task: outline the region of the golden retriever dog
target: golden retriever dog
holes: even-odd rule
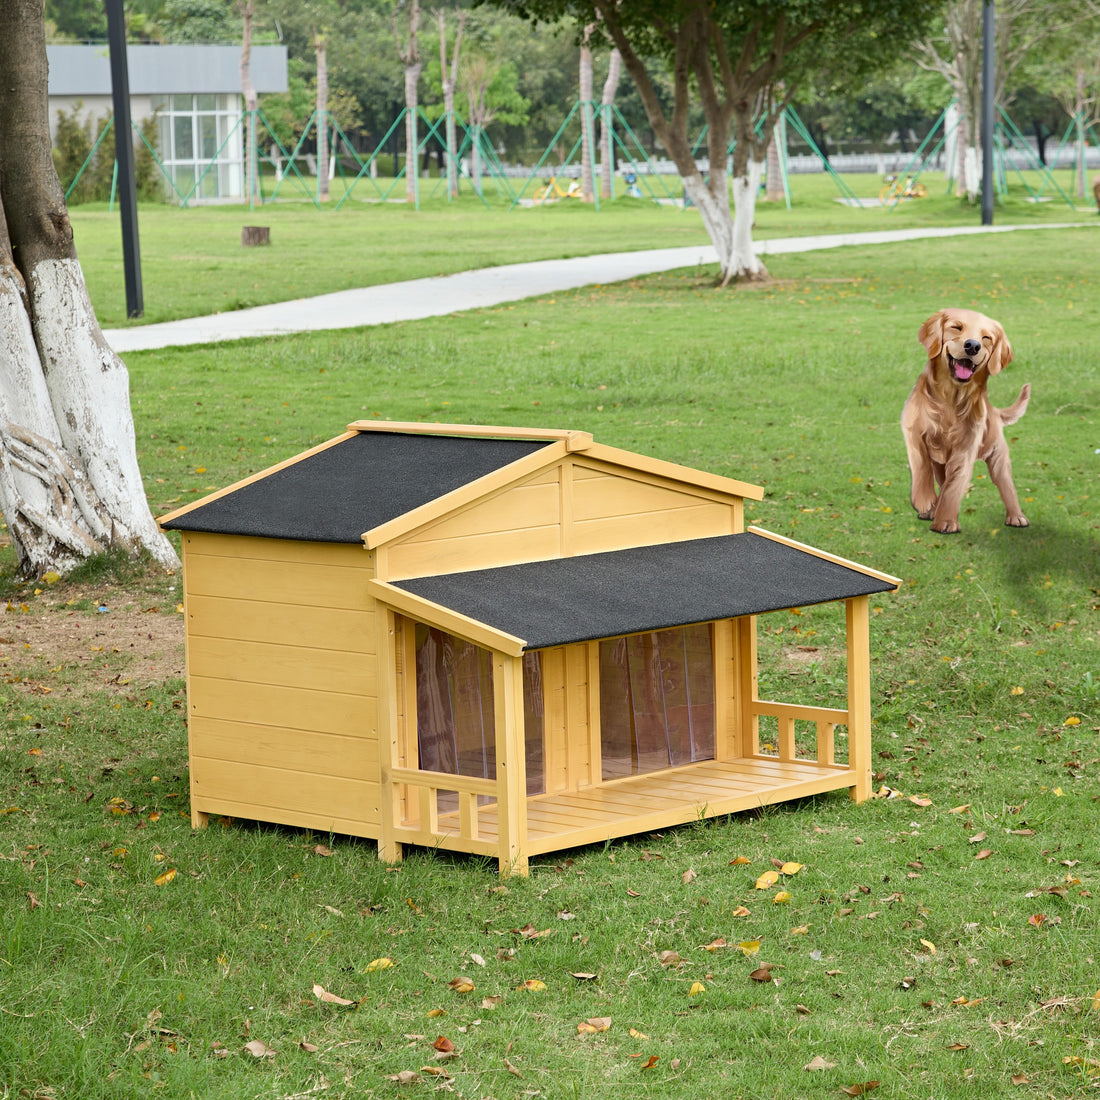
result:
[[[988,379],[1013,360],[1013,351],[1000,323],[970,309],[951,308],[938,311],[923,323],[917,337],[927,350],[928,360],[904,406],[901,419],[911,475],[911,501],[920,518],[932,520],[931,530],[942,533],[959,533],[959,513],[962,500],[970,485],[975,461],[984,461],[1004,503],[1007,526],[1028,527],[1012,480],[1008,446],[1002,429],[1024,415],[1030,395],[1030,384],[1025,384],[1013,405],[1003,410],[990,405],[987,395]]]

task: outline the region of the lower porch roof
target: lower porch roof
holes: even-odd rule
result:
[[[522,641],[525,649],[538,649],[799,607],[896,590],[900,580],[753,529],[748,532],[461,572],[391,581],[392,586]]]

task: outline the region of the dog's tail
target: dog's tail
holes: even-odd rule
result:
[[[1027,408],[1030,397],[1030,383],[1023,386],[1015,402],[1007,408],[997,410],[1004,425],[1013,424],[1023,416]]]

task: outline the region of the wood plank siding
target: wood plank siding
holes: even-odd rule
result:
[[[373,571],[370,553],[355,545],[310,543],[192,532],[183,535],[192,805],[196,825],[210,812],[377,838],[380,829],[375,610],[366,588]]]

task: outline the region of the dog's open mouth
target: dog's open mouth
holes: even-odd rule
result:
[[[963,382],[968,382],[973,375],[975,368],[971,359],[958,359],[953,357],[949,357],[949,363],[952,374],[956,381]]]

